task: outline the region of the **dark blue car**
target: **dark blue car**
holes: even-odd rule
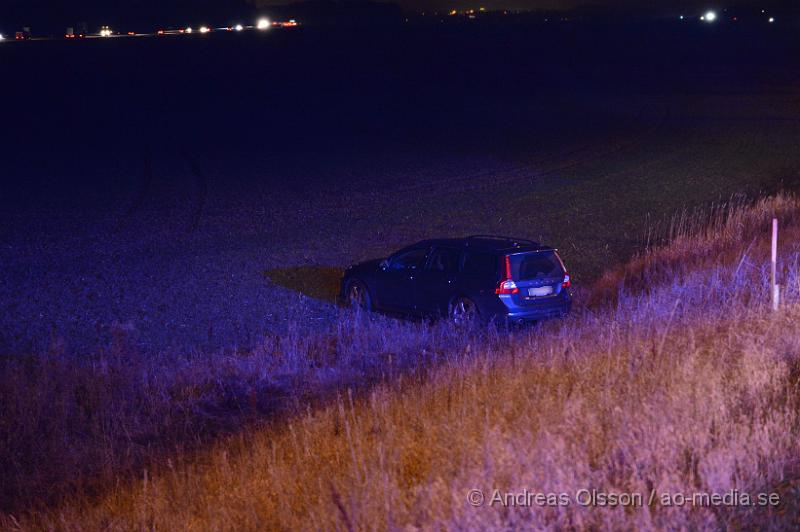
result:
[[[556,249],[528,240],[503,237],[477,235],[464,238],[427,240],[402,249],[385,259],[372,260],[352,266],[346,270],[341,282],[340,300],[346,304],[366,310],[379,310],[419,316],[448,317],[457,323],[479,320],[518,323],[566,315],[571,308],[570,277]]]

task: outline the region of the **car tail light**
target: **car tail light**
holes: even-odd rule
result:
[[[565,289],[571,287],[571,280],[569,274],[565,273],[563,282],[562,283],[562,289]]]
[[[505,255],[505,279],[501,281],[495,291],[495,294],[499,295],[508,294],[515,294],[519,293],[519,290],[512,278],[511,272],[510,257]]]
[[[495,293],[499,295],[508,294],[516,294],[520,292],[518,288],[513,280],[502,280],[496,289]]]

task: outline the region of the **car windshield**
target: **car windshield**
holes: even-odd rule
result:
[[[564,270],[559,259],[554,251],[546,251],[526,254],[510,255],[510,262],[512,279],[519,281],[550,277],[558,277],[564,275]]]

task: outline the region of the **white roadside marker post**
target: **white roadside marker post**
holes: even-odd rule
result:
[[[771,281],[772,303],[773,312],[778,310],[780,297],[779,287],[777,283],[777,254],[778,232],[778,222],[777,218],[773,218],[772,223],[772,236],[771,259]]]

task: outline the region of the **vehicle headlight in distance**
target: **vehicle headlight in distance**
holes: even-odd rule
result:
[[[265,18],[262,18],[257,21],[257,29],[261,30],[265,30],[270,28],[271,27],[271,23],[269,19]]]

